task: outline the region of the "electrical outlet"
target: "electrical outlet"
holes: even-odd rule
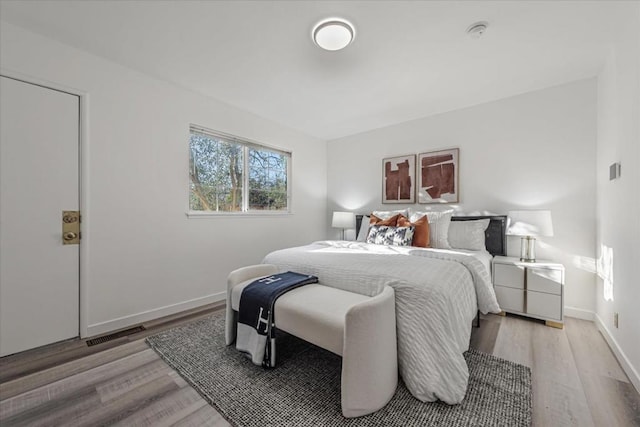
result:
[[[619,317],[617,311],[615,314],[614,312],[614,317],[613,322],[615,327],[618,328],[618,323]]]

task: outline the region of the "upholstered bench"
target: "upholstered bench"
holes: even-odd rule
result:
[[[384,407],[392,397],[396,389],[398,378],[394,290],[386,286],[381,294],[373,297],[366,296],[314,283],[294,289],[279,297],[275,304],[274,313],[276,327],[281,330],[342,356],[341,387],[341,400],[342,412],[345,417],[355,417],[370,414]],[[276,266],[264,264],[234,270],[228,277],[226,320],[226,344],[231,345],[235,340],[237,328],[237,313],[242,289],[257,278],[273,275],[279,272]]]

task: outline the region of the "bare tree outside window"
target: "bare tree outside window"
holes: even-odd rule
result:
[[[281,210],[287,208],[287,158],[285,155],[266,150],[260,150],[249,148],[249,210]]]
[[[252,142],[246,142],[234,137],[221,137],[212,132],[204,132],[192,126],[190,134],[190,210],[197,211],[232,212],[263,211],[288,211],[290,153],[264,147]]]

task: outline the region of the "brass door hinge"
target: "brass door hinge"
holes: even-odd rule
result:
[[[80,231],[80,225],[81,217],[79,211],[62,211],[62,241],[63,245],[67,245],[74,244],[76,245],[80,243],[81,234]]]

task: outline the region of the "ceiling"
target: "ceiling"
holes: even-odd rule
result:
[[[328,140],[596,75],[602,66],[622,6],[618,2],[538,1],[114,1],[0,1],[0,19],[232,105],[319,138]],[[354,44],[339,52],[323,51],[314,45],[309,35],[315,23],[331,15],[346,18],[357,27]],[[481,39],[467,37],[466,28],[476,21],[489,21],[489,28]]]

